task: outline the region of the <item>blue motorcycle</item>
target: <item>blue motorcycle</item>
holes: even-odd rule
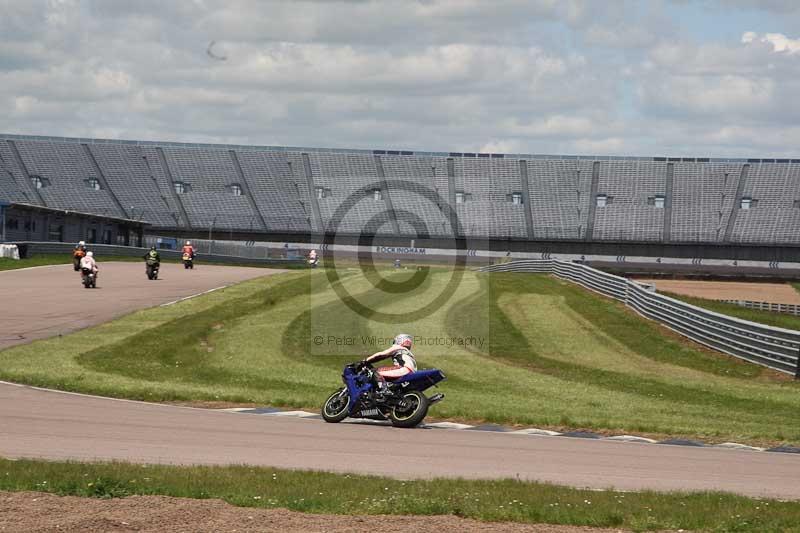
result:
[[[322,417],[326,422],[337,423],[348,417],[381,420],[390,420],[393,426],[407,428],[415,427],[424,419],[430,406],[444,399],[444,394],[439,393],[427,398],[423,391],[445,379],[445,375],[439,369],[420,370],[388,383],[383,390],[378,390],[374,367],[366,363],[360,362],[344,366],[342,377],[345,386],[333,393],[326,401],[322,409]]]

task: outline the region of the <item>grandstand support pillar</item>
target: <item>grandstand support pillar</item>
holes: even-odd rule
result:
[[[175,205],[177,205],[180,211],[180,216],[183,220],[186,228],[192,229],[191,223],[184,205],[179,195],[175,190],[174,183],[174,179],[162,147],[157,147],[156,151],[158,155],[159,161],[162,166],[164,172],[168,179],[170,187],[170,192],[173,198]]]
[[[263,231],[268,232],[269,228],[264,217],[259,208],[251,191],[251,188],[248,180],[241,166],[238,156],[234,150],[229,150],[229,154],[234,165],[238,177],[253,211],[257,216],[263,230]]]
[[[521,186],[522,190],[523,204],[525,215],[526,233],[529,239],[534,239],[535,235],[533,226],[532,211],[533,208],[531,200],[527,162],[526,160],[519,160],[519,168],[521,179]]]
[[[312,207],[312,219],[316,228],[319,233],[324,234],[325,230],[316,193],[316,187],[313,178],[313,174],[308,153],[302,153],[303,168]]]
[[[672,210],[672,206],[674,182],[674,163],[668,163],[666,173],[664,208],[664,213],[662,233],[662,241],[666,243],[671,241]]]
[[[597,200],[597,196],[599,185],[600,162],[596,160],[593,164],[591,185],[590,190],[586,231],[584,236],[584,240],[588,241],[593,239],[593,235]]]
[[[106,190],[119,211],[126,218],[131,218],[126,210],[122,205],[118,198],[110,186],[92,151],[87,143],[82,143],[82,146],[90,162],[96,173],[102,188]]]
[[[744,164],[740,172],[736,193],[724,235],[724,242],[729,243],[731,239],[735,225],[736,220],[741,203],[746,183],[750,165],[748,164]]]
[[[384,200],[394,234],[398,237],[400,236],[400,230],[389,189],[385,174],[385,171],[380,156],[374,155],[376,167],[381,184],[381,189],[383,192]]]
[[[456,192],[454,159],[451,157],[446,160],[448,187],[448,200],[450,204],[450,218],[451,230],[453,233],[454,237],[462,237],[464,234],[464,221],[461,221],[461,224],[457,224],[458,212],[457,214]],[[456,230],[459,226],[462,231],[461,234],[457,235]]]
[[[16,161],[18,167],[23,174],[26,180],[27,180],[26,189],[32,190],[38,201],[41,206],[47,207],[48,205],[43,198],[38,189],[34,186],[32,184],[31,176],[20,154],[15,142],[11,140],[6,140],[11,150],[13,156]]]

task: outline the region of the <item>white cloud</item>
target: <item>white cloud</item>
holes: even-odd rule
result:
[[[751,31],[747,31],[742,35],[741,42],[746,44],[757,43],[764,43],[770,45],[774,52],[787,52],[791,54],[800,53],[800,39],[792,39],[781,33],[768,33],[761,35]]]
[[[794,124],[800,122],[800,71],[795,40],[779,34],[745,34],[739,42],[694,42],[668,14],[667,1],[519,0],[453,0],[325,2],[279,2],[204,0],[181,2],[108,0],[0,2],[0,109],[0,132],[266,144],[535,153],[693,154],[764,155],[792,149],[781,139],[796,141]],[[205,53],[210,41],[227,61],[216,61]]]

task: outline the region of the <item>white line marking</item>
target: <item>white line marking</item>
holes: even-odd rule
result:
[[[428,427],[446,429],[467,429],[475,426],[470,425],[457,423],[453,422],[444,422],[426,423],[425,422],[425,426]]]
[[[63,264],[43,265],[27,267],[12,269],[4,270],[0,271],[0,274],[6,273],[26,271],[28,270],[37,269],[51,268],[58,267],[73,266],[70,264],[65,263]]]
[[[302,418],[319,416],[315,413],[300,411],[279,411],[277,412],[265,413],[261,413],[262,415],[267,416],[290,417],[297,417]]]
[[[536,435],[557,436],[562,434],[555,431],[536,428],[529,428],[527,429],[517,430],[508,433],[519,434],[532,435]]]
[[[613,440],[631,442],[637,442],[656,443],[656,440],[638,436],[626,435],[620,435],[618,436],[606,437],[605,440]]]
[[[229,287],[231,285],[226,285],[214,288],[198,293],[188,296],[166,303],[160,305],[160,307],[164,307],[168,306],[190,299],[200,296],[222,289]]]
[[[728,442],[714,445],[711,446],[722,448],[725,448],[741,450],[760,451],[765,451],[765,448],[746,445],[744,444]]]

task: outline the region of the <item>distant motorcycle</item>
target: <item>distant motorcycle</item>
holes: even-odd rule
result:
[[[193,257],[192,255],[188,253],[184,253],[182,256],[183,263],[185,269],[193,269]]]
[[[82,283],[85,288],[96,288],[96,274],[89,268],[81,268],[81,277]]]
[[[158,263],[154,263],[148,262],[146,266],[146,273],[149,280],[157,280],[160,266]]]
[[[381,420],[390,420],[395,427],[411,428],[421,423],[427,414],[429,406],[444,399],[444,394],[440,393],[428,397],[422,392],[446,378],[442,371],[437,369],[419,370],[388,383],[386,390],[379,393],[376,389],[374,371],[371,365],[361,362],[345,366],[342,377],[345,386],[333,393],[325,402],[322,409],[322,417],[327,422],[334,423],[339,422],[348,417]]]

